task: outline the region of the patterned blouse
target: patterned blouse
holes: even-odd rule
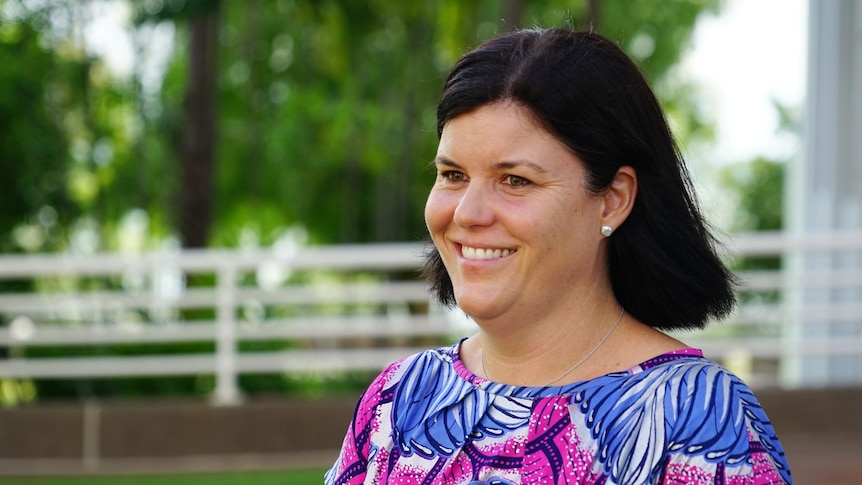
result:
[[[471,373],[458,357],[459,344],[412,355],[389,366],[377,377],[361,397],[337,461],[325,476],[325,484],[433,484],[437,485],[584,484],[792,484],[785,456],[771,423],[747,385],[694,348],[661,355],[631,369],[572,384],[539,388],[507,385],[489,381]]]

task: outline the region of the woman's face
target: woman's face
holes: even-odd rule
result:
[[[488,105],[450,120],[443,129],[436,157],[437,177],[426,204],[425,217],[428,228],[452,281],[456,300],[463,310],[477,320],[490,319],[507,314],[541,316],[535,312],[564,308],[591,291],[597,280],[605,275],[604,249],[600,232],[603,199],[587,191],[582,163],[554,137],[537,124],[527,108],[511,103]]]

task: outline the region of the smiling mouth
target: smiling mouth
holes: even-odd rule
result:
[[[487,260],[503,258],[516,252],[516,250],[510,249],[501,249],[477,248],[465,246],[461,246],[461,252],[464,258],[474,260]]]

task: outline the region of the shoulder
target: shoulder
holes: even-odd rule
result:
[[[747,386],[738,378],[715,362],[703,357],[701,352],[695,349],[689,349],[682,351],[663,354],[643,362],[627,371],[612,373],[579,384],[574,387],[574,401],[585,407],[615,407],[636,404],[649,407],[658,406],[667,409],[669,404],[674,408],[691,405],[693,397],[712,395],[716,389],[732,389],[750,392]]]
[[[739,378],[715,362],[698,355],[674,355],[666,354],[645,362],[628,372],[607,375],[588,382],[574,393],[572,402],[584,416],[597,416],[595,422],[588,421],[588,425],[604,429],[629,429],[629,422],[652,423],[671,447],[715,442],[718,436],[726,436],[728,452],[740,452],[748,447],[748,433],[745,429],[754,421],[758,422],[754,429],[768,424],[768,420],[750,388]]]
[[[673,423],[696,414],[703,418],[712,413],[722,416],[728,416],[742,411],[741,406],[749,406],[763,413],[750,387],[741,379],[714,361],[704,357],[698,353],[676,354],[664,354],[643,363],[631,370],[631,374],[621,387],[630,394],[636,390],[638,394],[649,396],[666,409],[675,411],[668,422]]]
[[[393,441],[403,455],[418,453],[427,457],[459,447],[461,432],[455,432],[451,427],[451,413],[457,409],[462,421],[475,424],[482,415],[478,413],[486,408],[489,399],[485,393],[477,393],[477,388],[470,382],[460,376],[455,368],[457,353],[454,346],[427,350],[404,358],[390,365],[369,387],[361,400],[356,413],[357,429],[364,430],[356,434],[368,435],[370,440]],[[462,429],[464,437],[470,432]]]
[[[393,392],[403,384],[414,385],[414,383],[426,381],[431,377],[452,368],[456,354],[455,345],[431,349],[409,355],[397,360],[389,365],[380,373],[374,379],[368,387],[360,400],[359,407],[372,407],[384,401],[391,401]]]
[[[591,436],[598,441],[604,455],[612,461],[625,460],[632,445],[647,436],[652,437],[642,450],[650,466],[629,469],[615,462],[625,477],[624,483],[642,483],[647,474],[655,473],[655,466],[671,455],[677,460],[711,469],[721,462],[732,468],[745,467],[754,449],[767,450],[777,469],[786,470],[783,453],[772,425],[749,387],[739,378],[715,362],[698,355],[669,355],[665,354],[644,363],[628,372],[610,375],[591,381],[573,395],[572,405],[576,407],[580,420],[591,432]]]
[[[717,363],[700,355],[663,355],[642,364],[638,369],[642,372],[632,371],[636,381],[641,381],[657,395],[661,397],[667,406],[668,400],[674,403],[676,408],[698,407],[708,401],[713,404],[709,408],[715,411],[742,402],[757,403],[753,392],[743,380]]]
[[[789,469],[784,452],[773,426],[752,390],[743,380],[714,362],[704,359],[697,359],[686,363],[680,362],[667,373],[666,386],[668,391],[661,397],[667,412],[668,451],[675,457],[671,461],[691,464],[700,463],[705,470],[720,462],[726,476],[768,477],[769,483],[790,483]]]
[[[680,359],[660,364],[644,373],[653,375],[649,388],[656,401],[653,410],[660,406],[664,409],[663,416],[667,426],[666,430],[669,451],[707,458],[713,461],[722,461],[731,466],[747,461],[754,449],[768,450],[775,462],[782,463],[784,456],[774,428],[751,388],[741,379],[714,361],[701,357]]]
[[[630,370],[632,380],[636,382],[647,382],[654,386],[674,386],[691,384],[692,380],[707,384],[717,385],[724,384],[740,385],[747,388],[743,381],[716,362],[705,357],[700,350],[689,348],[660,355],[643,362]],[[703,386],[691,390],[704,390]]]

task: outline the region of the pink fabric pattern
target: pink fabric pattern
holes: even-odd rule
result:
[[[566,485],[589,484],[792,484],[790,471],[775,432],[749,388],[744,383],[693,348],[661,355],[632,369],[565,386],[537,388],[511,386],[488,381],[469,372],[459,360],[458,344],[413,355],[391,365],[375,380],[361,398],[338,459],[325,476],[326,484],[482,485],[547,484]]]

